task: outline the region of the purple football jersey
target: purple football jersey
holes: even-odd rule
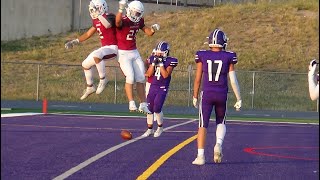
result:
[[[155,70],[154,75],[152,81],[151,87],[152,89],[152,85],[162,86],[169,87],[169,86],[171,79],[171,74],[169,77],[165,78],[160,74],[160,68],[159,66],[155,66]],[[176,58],[172,57],[166,57],[163,62],[164,66],[164,68],[167,68],[169,66],[176,67],[178,64],[178,60]],[[152,63],[155,59],[155,56],[152,56],[149,58],[150,60],[151,65]]]
[[[237,57],[236,53],[229,51],[222,51],[216,52],[209,50],[201,50],[196,52],[195,59],[196,63],[201,62],[202,64],[203,77],[202,82],[203,80],[202,86],[202,90],[205,91],[222,92],[227,93],[228,91],[228,79],[229,65],[232,64],[236,64],[238,60],[237,61]]]
[[[149,110],[153,113],[159,113],[161,112],[168,92],[169,86],[171,79],[171,75],[164,79],[160,72],[160,68],[159,66],[155,66],[155,72],[153,76],[152,75],[152,80],[150,88],[149,93],[147,96],[147,101]],[[172,57],[168,57],[163,60],[164,68],[166,68],[169,66],[175,67],[178,65],[178,61],[176,58]],[[155,59],[155,56],[151,56],[149,58],[151,64]]]

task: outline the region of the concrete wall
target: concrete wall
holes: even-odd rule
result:
[[[55,1],[47,0],[1,0],[1,41],[5,41],[18,39],[50,34],[56,34],[70,30],[71,26],[72,8],[72,0],[53,0]]]
[[[7,41],[33,37],[33,36],[52,35],[63,33],[73,30],[85,29],[91,26],[91,20],[88,11],[89,0],[1,0],[1,41]],[[213,2],[220,2],[220,0],[178,0],[180,1],[172,0],[141,0],[144,4],[146,14],[154,12],[173,11],[188,8],[195,8],[193,7],[187,7],[183,4],[213,4]],[[110,12],[116,13],[118,10],[118,0],[107,0]]]
[[[73,23],[71,22],[73,25],[70,30],[75,30],[84,29],[90,27],[92,23],[91,20],[90,16],[88,12],[88,4],[89,0],[72,0],[76,2],[74,2],[74,16]],[[148,3],[146,0],[142,1],[144,0],[140,1],[143,2],[145,10],[145,15],[155,12],[161,12],[165,11],[166,12],[170,12],[175,11],[181,9],[191,8],[192,7],[175,6],[177,5],[156,4],[156,1],[151,1],[154,3]],[[116,0],[107,0],[107,3],[109,7],[109,12],[116,14],[118,11],[118,6],[119,8],[118,2],[120,1]],[[162,0],[164,3],[164,1],[168,1],[169,2],[171,0]]]

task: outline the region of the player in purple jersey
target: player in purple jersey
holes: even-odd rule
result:
[[[236,104],[234,106],[236,110],[240,110],[242,102],[241,100],[240,91],[234,67],[237,62],[237,56],[235,52],[225,51],[227,43],[227,38],[224,32],[219,29],[215,29],[209,36],[208,45],[209,43],[210,50],[200,50],[196,52],[195,59],[197,68],[194,83],[193,103],[196,108],[199,108],[199,124],[197,141],[198,151],[197,158],[191,163],[197,165],[201,165],[205,164],[205,158],[204,151],[206,142],[207,130],[211,114],[214,106],[216,118],[216,143],[214,149],[214,163],[220,163],[222,158],[222,145],[226,132],[226,128],[225,123],[227,103],[228,83],[228,74],[229,76],[231,85],[237,100]],[[202,81],[202,91],[200,95],[199,105],[198,103],[198,98],[201,81]]]
[[[319,73],[316,74],[316,69],[318,62],[317,64],[316,60],[311,60],[309,64],[308,80],[309,88],[309,93],[311,100],[318,100],[319,98]]]
[[[171,75],[173,70],[178,64],[178,60],[174,57],[170,57],[169,54],[170,48],[168,43],[164,41],[160,41],[157,45],[155,49],[155,54],[149,58],[150,64],[148,69],[145,75],[148,77],[152,77],[151,85],[147,97],[148,108],[152,114],[147,114],[147,124],[148,130],[141,136],[147,137],[154,133],[154,137],[159,137],[163,131],[163,118],[161,114],[164,103],[168,92],[171,79]],[[156,132],[153,131],[153,126],[154,116],[156,120],[158,125]]]
[[[118,60],[120,67],[126,78],[125,89],[126,94],[129,102],[129,111],[139,111],[146,114],[151,112],[147,108],[145,89],[145,75],[144,77],[145,69],[144,62],[141,57],[137,49],[136,44],[136,35],[140,29],[148,36],[152,36],[155,32],[155,31],[160,29],[160,25],[155,24],[150,27],[146,27],[145,25],[143,16],[144,12],[144,8],[143,4],[139,1],[133,1],[129,3],[127,9],[126,6],[127,4],[127,0],[119,0],[119,11],[116,16],[117,38],[119,50],[118,53]],[[137,109],[134,99],[133,94],[133,84],[136,83],[136,88],[138,97],[140,101],[140,105]],[[126,7],[126,10],[126,15],[121,15]]]
[[[91,0],[89,6],[89,12],[92,19],[92,27],[78,38],[70,41],[65,44],[65,48],[68,49],[72,48],[73,46],[90,38],[96,31],[99,35],[101,43],[101,47],[97,49],[90,53],[86,59],[82,62],[82,66],[84,71],[87,87],[83,95],[80,99],[82,100],[86,98],[91,94],[95,92],[99,94],[104,90],[107,83],[105,61],[103,60],[109,60],[113,59],[117,56],[118,50],[116,35],[115,19],[115,15],[108,12],[108,6],[105,0]],[[93,75],[92,68],[95,64],[99,75],[100,80],[97,90],[95,87],[93,81]]]

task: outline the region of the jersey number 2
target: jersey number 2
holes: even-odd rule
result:
[[[213,81],[213,74],[215,74],[214,79],[214,81],[218,81],[219,79],[222,67],[222,60],[217,60],[211,61],[213,60],[207,60],[208,68],[208,75],[209,81]],[[213,68],[213,65],[214,64],[213,63],[218,65],[216,66],[214,66],[216,68]]]
[[[130,30],[126,37],[126,40],[134,40],[137,32],[139,31],[131,30]]]
[[[100,39],[103,39],[103,36],[100,28],[97,28],[97,29]]]

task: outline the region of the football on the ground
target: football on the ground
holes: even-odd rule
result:
[[[121,136],[124,140],[128,140],[132,139],[132,135],[130,131],[126,130],[122,130],[121,132]]]

